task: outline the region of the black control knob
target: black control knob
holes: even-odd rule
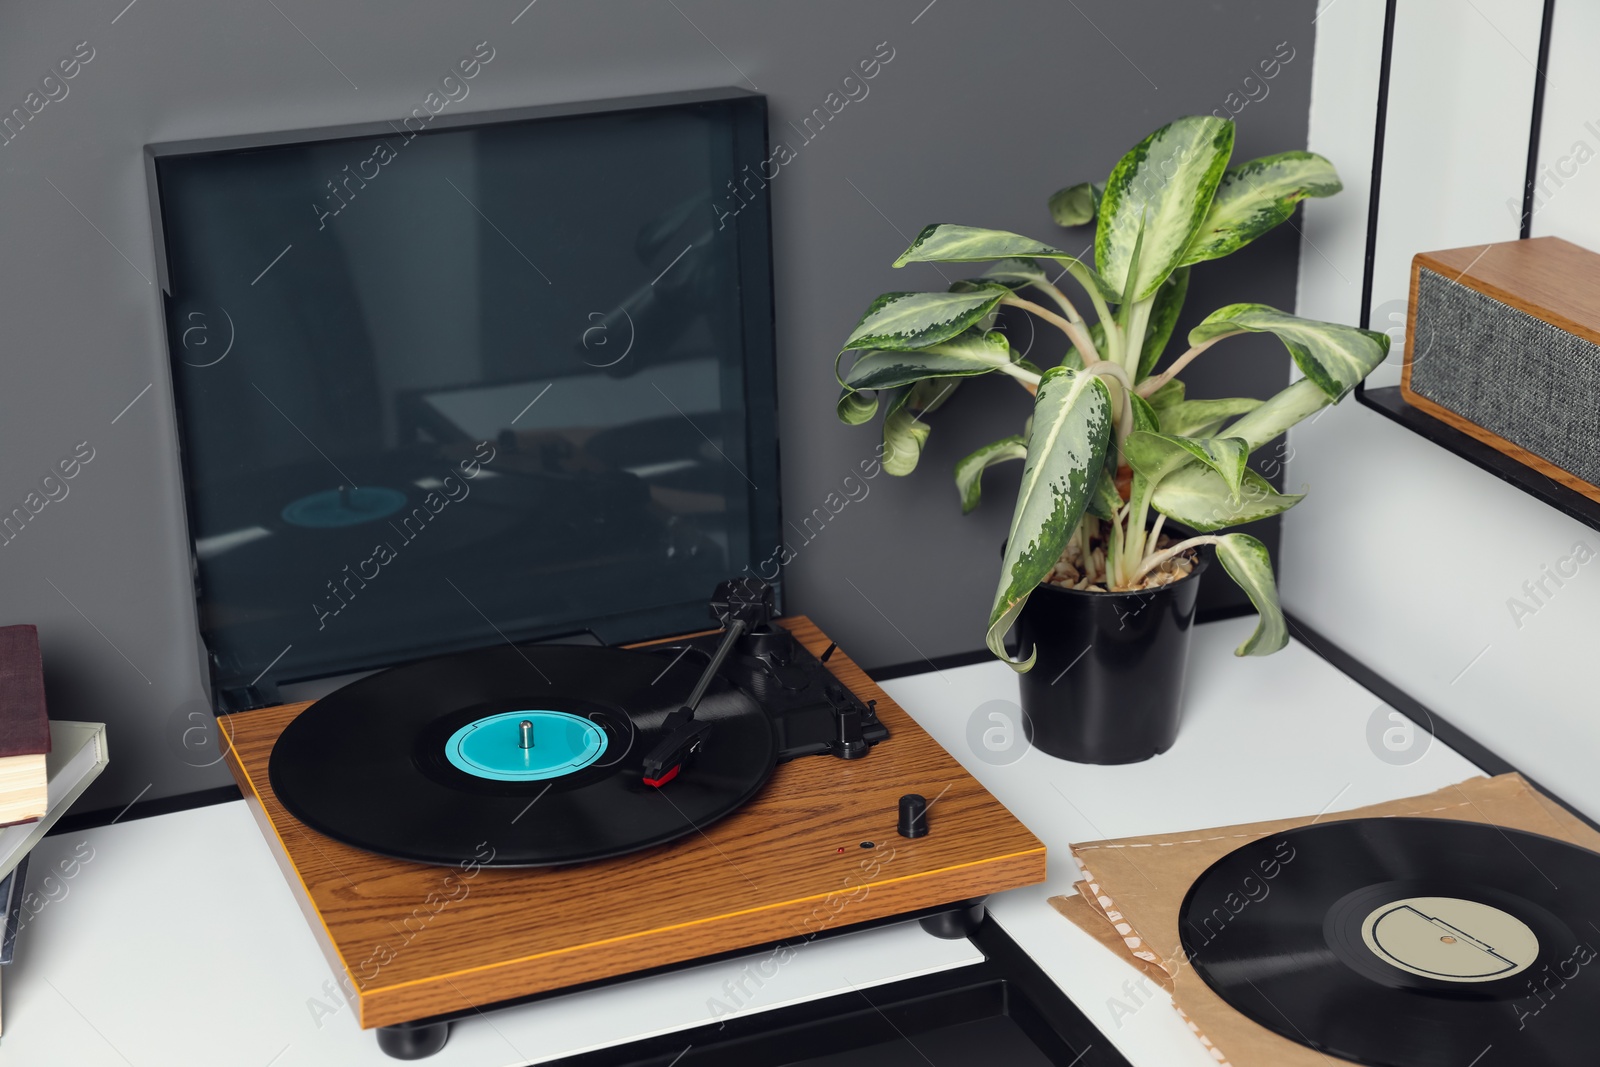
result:
[[[917,794],[906,794],[899,799],[897,832],[902,836],[911,839],[927,836],[929,832],[927,824],[927,802],[924,796]]]
[[[847,760],[859,759],[868,755],[871,747],[864,735],[862,717],[860,711],[854,708],[835,708],[836,720],[836,736],[832,750],[836,757]]]

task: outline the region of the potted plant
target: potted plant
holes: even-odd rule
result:
[[[983,471],[998,463],[1022,459],[1024,467],[987,630],[987,646],[1022,674],[1023,703],[1037,748],[1068,759],[1101,763],[1132,762],[1167,750],[1176,735],[1189,631],[1206,545],[1258,609],[1258,625],[1236,654],[1265,655],[1286,645],[1287,633],[1266,548],[1250,534],[1218,531],[1281,513],[1303,497],[1279,492],[1247,463],[1249,455],[1313,413],[1339,400],[1384,360],[1390,341],[1385,334],[1304,319],[1255,303],[1218,308],[1188,334],[1188,348],[1156,372],[1184,302],[1191,266],[1226,256],[1289,218],[1301,198],[1335,194],[1342,186],[1327,159],[1295,150],[1229,167],[1234,123],[1209,116],[1180,118],[1149,135],[1118,161],[1104,185],[1086,183],[1059,190],[1048,202],[1055,221],[1065,227],[1095,223],[1093,265],[1042,242],[1010,232],[942,224],[927,226],[895,263],[993,263],[983,274],[939,292],[891,292],[876,298],[846,341],[835,367],[843,391],[836,411],[845,424],[864,424],[883,407],[884,468],[901,476],[913,470],[929,432],[926,419],[967,376],[1006,374],[1034,398],[1025,432],[990,443],[956,463],[955,475],[964,513],[978,506]],[[1179,373],[1219,341],[1242,333],[1276,334],[1304,376],[1270,399],[1187,399]],[[1005,307],[1020,309],[1063,331],[1071,345],[1059,365],[1042,370],[1014,352],[993,321]],[[1054,283],[1067,274],[1083,289],[1093,321]],[[1016,623],[1021,656],[1012,659],[1003,640]]]

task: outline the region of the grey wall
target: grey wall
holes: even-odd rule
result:
[[[0,319],[5,325],[0,420],[0,499],[9,510],[85,440],[95,458],[0,551],[0,622],[37,622],[42,632],[52,715],[109,722],[113,765],[81,808],[108,808],[225,783],[226,774],[191,746],[204,709],[173,423],[141,152],[147,142],[393,118],[407,114],[477,41],[497,50],[461,108],[482,109],[709,86],[751,84],[770,96],[775,137],[822,102],[883,41],[894,51],[865,98],[850,104],[772,182],[786,512],[800,515],[819,505],[873,448],[873,432],[835,423],[832,355],[872,296],[887,289],[944,286],[931,266],[892,272],[887,265],[925,222],[960,221],[1069,241],[1050,224],[1042,202],[1058,184],[1098,177],[1141,135],[1176,115],[1238,105],[1254,67],[1287,40],[1297,55],[1239,115],[1239,158],[1305,145],[1314,1],[1189,2],[888,0],[769,4],[714,0],[461,2],[445,5],[149,0],[100,3],[9,4],[0,15],[0,112],[16,107],[83,40],[94,56],[0,153]],[[950,463],[974,446],[1017,429],[1026,412],[1021,391],[988,381],[970,384],[938,415],[924,467],[908,480],[880,477],[800,551],[788,572],[791,607],[811,613],[865,664],[885,664],[979,648],[1015,471],[994,478],[991,506],[964,520],[949,479]],[[1292,308],[1297,241],[1287,232],[1195,277],[1189,317],[1246,298]],[[1242,344],[1189,376],[1197,396],[1266,390],[1286,380],[1286,359],[1269,344]]]

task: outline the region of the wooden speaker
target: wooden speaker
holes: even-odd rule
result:
[[[1419,254],[1413,260],[1402,391],[1407,402],[1589,498],[1600,501],[1600,255],[1553,236]]]

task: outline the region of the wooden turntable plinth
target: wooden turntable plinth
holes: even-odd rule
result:
[[[390,1026],[962,901],[1045,880],[1045,847],[847,657],[837,649],[826,663],[835,676],[864,700],[873,700],[891,736],[859,761],[807,756],[779,766],[765,789],[743,809],[677,842],[617,859],[564,868],[508,869],[465,863],[454,868],[407,863],[363,851],[318,834],[290,815],[274,795],[268,779],[268,759],[280,731],[308,704],[291,704],[222,716],[228,766],[252,806],[364,1028]],[[931,801],[927,836],[909,840],[895,833],[898,799],[919,792]],[[779,620],[810,652],[821,654],[830,642],[808,619]]]

